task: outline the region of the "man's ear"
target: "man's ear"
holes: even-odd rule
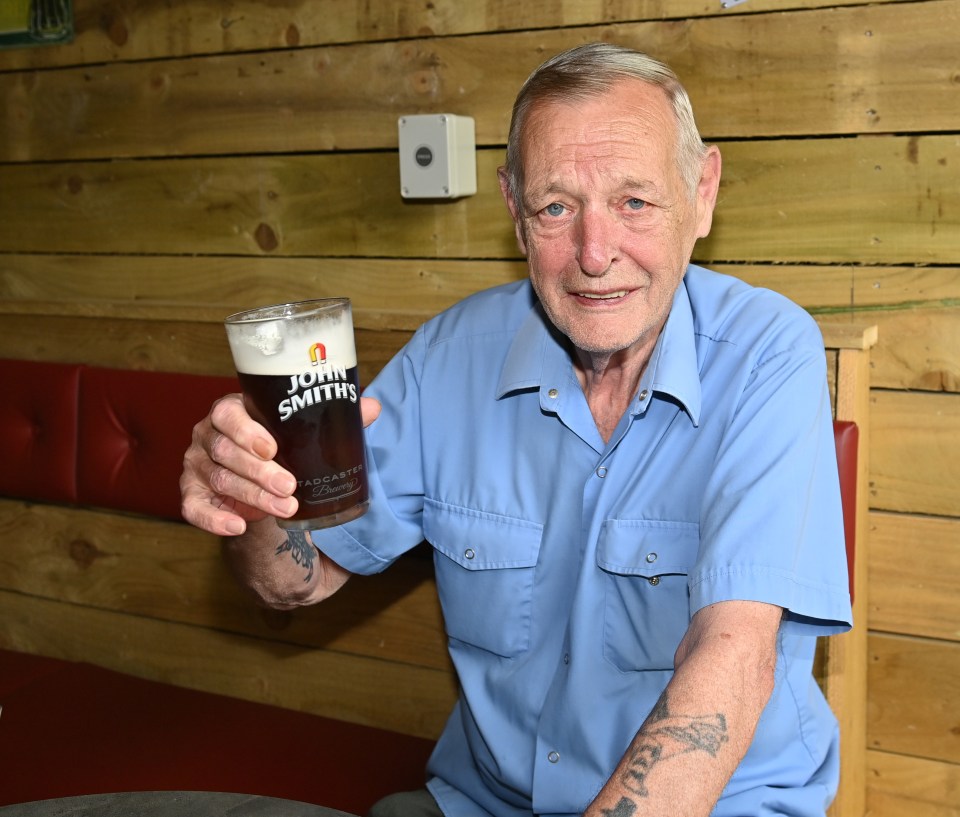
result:
[[[515,225],[515,233],[520,251],[525,255],[527,253],[523,234],[523,227],[522,210],[519,204],[515,200],[510,187],[509,178],[504,166],[498,169],[498,178],[502,195]]]
[[[720,150],[714,145],[710,145],[708,149],[703,163],[701,175],[696,194],[697,220],[697,238],[702,238],[708,235],[712,226],[712,217],[716,205],[720,180],[722,164]]]

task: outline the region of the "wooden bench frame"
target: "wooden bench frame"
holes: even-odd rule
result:
[[[834,419],[856,423],[859,431],[855,533],[856,538],[852,585],[854,592],[853,610],[854,626],[851,632],[821,640],[818,657],[818,679],[826,697],[840,724],[841,781],[837,796],[829,811],[830,817],[864,817],[866,806],[867,625],[867,602],[869,438],[869,399],[870,350],[877,342],[877,327],[821,321],[820,326],[828,359],[828,376],[834,401]]]

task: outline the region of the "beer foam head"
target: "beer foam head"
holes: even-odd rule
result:
[[[357,365],[350,304],[346,299],[324,299],[300,304],[261,308],[229,317],[225,325],[236,368],[240,372],[259,375],[296,375],[322,364],[351,368]]]

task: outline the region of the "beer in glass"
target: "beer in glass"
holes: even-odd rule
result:
[[[296,477],[298,509],[291,519],[277,519],[281,528],[308,529],[339,525],[365,514],[369,501],[362,424],[359,405],[360,393],[350,300],[346,298],[328,298],[258,308],[229,316],[224,322],[248,413],[272,434],[278,446],[276,461]]]

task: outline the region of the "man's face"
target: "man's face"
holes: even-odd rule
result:
[[[683,276],[697,238],[709,233],[720,171],[719,151],[711,147],[699,186],[693,196],[683,180],[677,165],[677,123],[664,91],[641,81],[623,80],[602,96],[584,101],[539,103],[529,114],[521,145],[524,174],[523,201],[513,201],[501,172],[501,186],[515,222],[519,245],[527,256],[532,283],[550,319],[579,349],[601,357],[625,350],[650,351],[668,315],[677,286]]]

